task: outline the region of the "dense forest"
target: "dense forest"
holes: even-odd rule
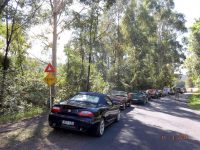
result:
[[[192,33],[190,40],[184,37],[184,33],[188,30],[185,26],[185,20],[184,15],[174,10],[174,0],[79,0],[13,0],[0,0],[0,106],[0,113],[20,111],[24,111],[34,106],[45,106],[49,96],[49,89],[44,80],[45,75],[44,70],[48,63],[39,59],[31,57],[28,52],[31,47],[29,34],[29,30],[35,26],[47,25],[48,34],[51,34],[52,38],[49,42],[46,34],[38,32],[41,42],[45,43],[43,49],[52,53],[52,63],[57,71],[54,75],[58,78],[56,84],[52,86],[53,94],[56,100],[64,99],[80,91],[95,91],[105,93],[114,88],[129,91],[138,89],[143,90],[150,88],[154,88],[161,89],[165,86],[172,87],[178,77],[176,73],[182,64],[188,67],[190,71],[191,79],[197,82],[199,81],[200,45],[200,25],[198,19],[191,29]],[[72,38],[65,43],[64,51],[67,58],[65,64],[57,64],[57,44],[60,34],[69,29],[72,33]],[[186,60],[187,48],[188,44],[192,54]],[[74,9],[77,5],[81,9]]]

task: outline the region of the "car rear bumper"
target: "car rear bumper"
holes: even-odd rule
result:
[[[93,127],[96,122],[94,122],[92,118],[79,118],[71,116],[65,116],[63,115],[50,113],[49,115],[48,122],[49,120],[49,125],[52,127],[63,128],[72,130],[81,131],[85,132],[86,131]],[[74,125],[69,125],[63,124],[63,121],[69,121],[74,123]]]

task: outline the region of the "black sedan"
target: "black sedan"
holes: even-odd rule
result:
[[[120,113],[119,106],[112,103],[112,102],[108,96],[103,94],[91,92],[81,92],[76,95],[68,100],[65,101],[58,104],[55,104],[52,108],[48,118],[50,126],[55,129],[58,128],[64,128],[72,130],[87,132],[85,131],[91,131],[97,136],[102,136],[104,132],[104,128],[110,124],[115,121],[119,121],[120,117]]]

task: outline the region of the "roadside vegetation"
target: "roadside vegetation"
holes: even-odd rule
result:
[[[34,117],[39,116],[47,112],[48,109],[47,108],[37,107],[33,107],[33,108],[19,112],[15,112],[1,115],[0,118],[0,124],[3,124],[13,122],[19,121],[25,119],[31,118]]]
[[[200,110],[200,93],[195,93],[197,94],[194,93],[193,95],[189,97],[189,105],[192,109],[199,110]]]

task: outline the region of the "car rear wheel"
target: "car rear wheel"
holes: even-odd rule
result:
[[[95,130],[95,135],[99,137],[103,135],[104,133],[105,127],[105,123],[103,118],[97,125],[96,132]]]

